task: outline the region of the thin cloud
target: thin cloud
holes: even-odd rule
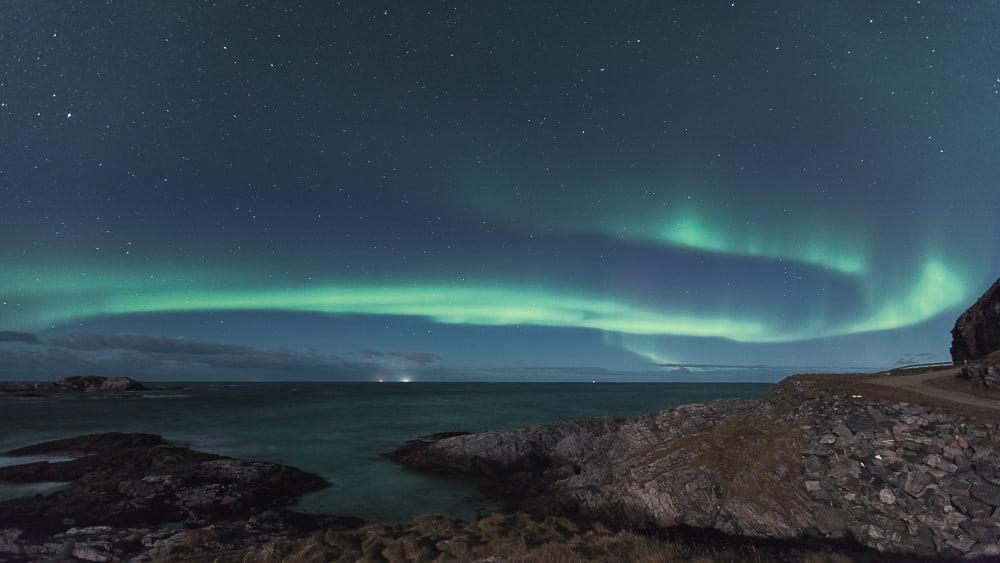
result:
[[[354,379],[372,378],[396,367],[411,370],[430,365],[440,359],[437,355],[428,353],[400,353],[365,350],[360,360],[333,355],[195,341],[190,339],[127,334],[97,334],[77,333],[44,340],[33,334],[6,332],[0,342],[0,377],[39,377],[54,378],[78,373],[121,374],[162,378],[184,378],[192,376],[238,376],[261,377],[267,376]]]
[[[12,331],[0,331],[0,343],[9,342],[15,342],[31,344],[36,344],[40,342],[38,336],[32,333]]]

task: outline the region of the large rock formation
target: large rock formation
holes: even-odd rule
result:
[[[292,513],[282,509],[302,494],[328,486],[322,478],[279,464],[241,460],[205,453],[166,442],[159,436],[147,434],[100,434],[47,442],[2,453],[6,456],[32,456],[72,453],[82,457],[60,462],[39,461],[0,468],[0,481],[11,483],[67,482],[65,486],[50,494],[0,501],[0,560],[71,560],[108,561],[128,558],[133,560],[178,558],[297,536],[321,528],[357,527],[357,519],[325,518]]]
[[[995,423],[969,424],[956,415],[911,404],[876,401],[833,390],[803,377],[783,381],[763,402],[732,400],[684,406],[628,421],[600,419],[410,442],[390,455],[399,462],[422,470],[479,476],[511,508],[550,513],[554,511],[603,518],[621,525],[660,528],[703,528],[740,536],[776,538],[851,538],[878,551],[943,556],[977,554],[1000,555],[1000,427]]]
[[[1000,349],[1000,278],[996,283],[974,304],[958,318],[952,332],[951,354],[953,361],[957,364],[976,360]]]

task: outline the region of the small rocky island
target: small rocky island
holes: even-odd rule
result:
[[[66,377],[59,381],[51,382],[0,382],[0,393],[12,394],[24,396],[40,396],[63,393],[90,392],[116,393],[123,392],[142,391],[147,390],[145,386],[132,378],[123,376],[113,377],[88,375]]]

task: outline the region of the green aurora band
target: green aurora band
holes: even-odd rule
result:
[[[261,310],[423,317],[439,323],[490,326],[524,325],[589,329],[632,335],[676,335],[723,338],[738,342],[761,343],[784,342],[898,328],[919,323],[964,303],[970,291],[954,267],[941,260],[927,260],[907,290],[869,296],[871,305],[863,317],[846,324],[814,323],[810,326],[786,327],[776,318],[740,318],[683,311],[653,310],[627,299],[572,292],[553,288],[480,284],[428,284],[320,283],[298,286],[251,288],[238,286],[239,274],[203,276],[193,284],[194,276],[145,274],[83,275],[9,276],[1,279],[5,324],[22,329],[40,329],[101,316],[175,312]]]

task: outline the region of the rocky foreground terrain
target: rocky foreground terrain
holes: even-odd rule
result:
[[[824,385],[818,378],[796,377],[781,382],[763,401],[728,400],[684,406],[632,420],[597,419],[532,427],[510,432],[491,432],[414,441],[391,453],[393,459],[419,470],[476,476],[511,509],[582,516],[647,529],[695,528],[750,538],[811,538],[815,540],[846,540],[885,554],[911,554],[931,557],[1000,556],[1000,431],[997,422],[967,420],[951,412],[904,402],[887,401]]]
[[[81,457],[61,462],[33,462],[0,468],[0,482],[68,482],[53,494],[0,502],[0,560],[101,561],[490,561],[743,561],[747,560],[876,561],[1000,556],[1000,427],[995,420],[895,399],[889,390],[847,378],[809,377],[788,378],[761,401],[727,400],[683,406],[635,419],[589,419],[502,432],[436,435],[404,444],[389,456],[414,469],[477,479],[487,493],[504,503],[506,511],[471,523],[431,517],[404,524],[363,526],[358,519],[311,517],[284,509],[298,496],[325,486],[323,479],[292,468],[201,453],[147,434],[103,434],[49,442],[4,453],[20,457],[72,453]]]

